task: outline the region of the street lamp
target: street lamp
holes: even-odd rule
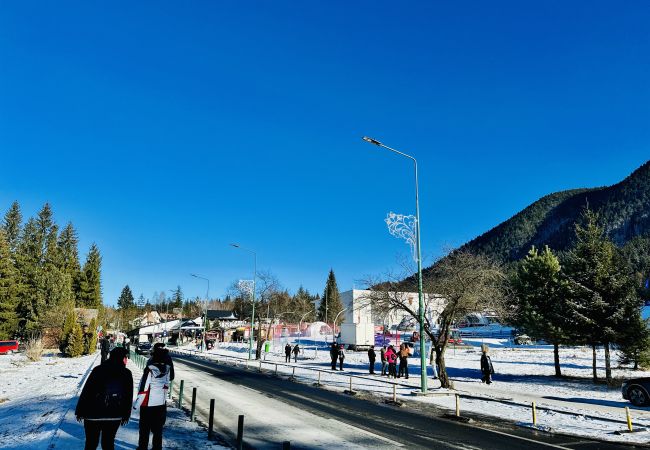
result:
[[[231,243],[230,245],[236,248],[252,253],[254,257],[254,273],[252,295],[252,304],[251,327],[251,335],[249,338],[249,355],[248,359],[251,360],[252,344],[252,339],[254,335],[254,327],[255,305],[256,278],[256,263],[257,257],[255,251],[243,247],[236,243]]]
[[[203,328],[202,338],[203,344],[201,350],[202,353],[207,344],[206,341],[206,332],[207,310],[207,304],[209,300],[209,293],[210,281],[206,278],[199,275],[194,274],[190,274],[191,276],[196,278],[201,279],[207,282],[206,300],[204,304],[203,313],[204,313],[202,322]]]
[[[424,395],[427,391],[426,360],[425,356],[424,317],[425,313],[424,308],[422,280],[422,268],[421,255],[420,232],[419,200],[418,185],[418,179],[417,160],[412,156],[387,146],[380,142],[365,135],[362,139],[367,142],[386,149],[412,160],[414,164],[415,186],[416,220],[416,249],[418,272],[418,286],[419,308],[420,340],[421,385],[421,391]]]
[[[314,312],[314,310],[312,309],[304,314],[301,318],[299,322],[298,339],[298,344],[300,344],[300,339],[302,331],[301,330],[301,325],[303,320],[306,316],[312,312]]]
[[[336,336],[336,323],[339,316],[339,315],[345,311],[346,311],[347,308],[343,308],[342,310],[338,312],[334,320],[333,327],[334,327],[333,332],[334,330],[334,334],[333,338],[335,342]]]

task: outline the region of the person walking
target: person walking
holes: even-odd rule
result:
[[[138,450],[148,450],[149,438],[152,433],[152,450],[161,450],[163,427],[166,421],[166,401],[171,379],[171,366],[167,363],[171,360],[166,349],[160,346],[154,348],[153,354],[144,370],[140,383],[137,398],[133,410],[140,408],[140,413]]]
[[[381,351],[380,349],[381,369],[381,376],[386,376],[387,367],[386,350],[386,345],[383,345]]]
[[[170,381],[174,380],[175,376],[174,366],[173,361],[169,353],[168,349],[165,348],[165,343],[159,342],[154,345],[152,352],[152,356],[147,360],[147,366],[154,363],[153,356],[157,351],[161,351],[160,355],[164,359],[164,363],[170,367]]]
[[[399,369],[398,378],[404,376],[407,380],[409,377],[408,368],[408,364],[409,350],[408,345],[402,343],[400,350],[398,354],[399,362]]]
[[[388,376],[390,379],[391,375],[395,379],[397,375],[396,370],[396,365],[397,355],[392,345],[390,345],[387,350],[386,352],[386,356],[388,364]]]
[[[290,362],[291,354],[292,349],[290,344],[287,341],[287,343],[285,346],[285,362]]]
[[[127,353],[127,358],[131,359],[130,358],[130,339],[128,338],[127,337],[124,341],[124,347]]]
[[[130,419],[133,394],[133,380],[132,373],[126,368],[127,360],[125,348],[115,348],[108,359],[93,369],[83,388],[76,406],[75,413],[78,422],[84,421],[85,441],[84,450],[95,450],[99,443],[101,435],[101,445],[103,450],[113,450],[116,433],[120,425],[126,425]]]
[[[296,344],[293,349],[294,358],[294,362],[297,363],[297,357],[300,351],[300,348],[298,344]]]
[[[110,351],[110,343],[108,337],[109,336],[105,336],[101,339],[100,344],[101,361],[102,365],[107,359]]]
[[[330,350],[331,366],[331,370],[336,370],[336,364],[338,357],[338,352],[339,350],[337,344],[333,342],[331,347]]]
[[[369,373],[371,374],[375,374],[374,369],[376,357],[376,353],[374,349],[374,346],[371,345],[368,351],[369,367]]]
[[[491,377],[494,373],[494,370],[490,356],[487,354],[488,350],[487,347],[483,347],[482,355],[480,361],[481,365],[482,381],[483,382],[489,385],[492,382]]]
[[[339,369],[341,371],[343,371],[343,368],[345,356],[344,346],[342,343],[339,347],[338,351]]]

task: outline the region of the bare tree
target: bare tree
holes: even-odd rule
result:
[[[501,268],[485,256],[472,254],[464,251],[455,251],[442,258],[423,275],[423,282],[425,317],[422,330],[433,344],[430,355],[430,362],[438,364],[441,386],[450,389],[453,385],[447,374],[444,356],[454,324],[472,312],[489,311],[504,315],[507,295],[507,280]],[[366,297],[373,307],[373,313],[379,318],[399,311],[419,320],[419,302],[417,296],[417,280],[415,276],[405,277],[398,277],[388,276],[390,281],[366,280],[366,284],[370,287],[370,292]]]

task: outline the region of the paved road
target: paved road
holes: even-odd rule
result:
[[[292,448],[321,448],[323,443],[329,443],[329,448],[378,447],[390,447],[452,449],[493,449],[524,450],[558,448],[573,449],[628,449],[632,446],[601,443],[526,430],[505,424],[498,427],[486,421],[468,425],[436,417],[442,413],[429,406],[410,406],[408,410],[383,405],[377,400],[364,400],[271,376],[185,356],[175,355],[175,362],[185,377],[200,377],[200,390],[215,389],[216,397],[225,396],[225,408],[228,412],[221,425],[230,430],[236,429],[236,416],[243,413],[252,419],[250,428],[246,426],[246,438],[251,448],[277,448],[282,440],[292,440]],[[286,416],[290,426],[283,427],[277,420],[259,421],[259,417],[276,418]],[[345,442],[329,442],[334,436]],[[289,429],[293,438],[285,438]]]

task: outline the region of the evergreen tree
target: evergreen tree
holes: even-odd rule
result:
[[[84,345],[84,354],[92,354],[95,352],[97,343],[97,321],[94,317],[90,322],[88,329],[88,331],[85,336]]]
[[[130,288],[127,284],[123,289],[117,301],[117,305],[119,309],[123,310],[127,310],[135,307],[134,297]]]
[[[620,356],[619,363],[622,365],[628,365],[632,364],[635,371],[640,368],[646,368],[650,367],[650,331],[648,328],[648,321],[642,319],[640,315],[635,314],[628,327],[623,331],[619,337],[619,348]]]
[[[21,288],[19,294],[18,314],[19,318],[19,329],[22,334],[36,330],[39,324],[39,314],[45,307],[39,303],[42,297],[38,295],[42,269],[41,261],[42,257],[44,240],[40,238],[36,221],[34,218],[30,218],[23,229],[16,256],[16,263],[20,276],[20,280]]]
[[[11,252],[4,228],[0,228],[0,340],[12,338],[18,328],[18,318],[17,314],[18,302],[18,274],[11,256]]]
[[[65,355],[68,347],[68,343],[70,336],[73,331],[77,318],[77,314],[71,308],[66,314],[65,319],[59,337],[59,348],[61,352]]]
[[[61,257],[62,270],[69,275],[72,283],[72,289],[76,305],[80,305],[82,301],[81,285],[83,277],[79,260],[78,251],[78,237],[72,223],[68,223],[59,234],[58,245]]]
[[[22,229],[22,214],[18,202],[14,201],[11,207],[5,215],[2,227],[6,234],[6,238],[12,255],[15,255],[17,251]]]
[[[290,314],[286,314],[285,318],[290,321],[299,321],[302,317],[305,322],[313,322],[316,317],[316,312],[314,309],[314,298],[311,294],[301,286],[291,300],[291,305],[287,308],[294,312]]]
[[[331,268],[318,311],[318,319],[329,323],[333,322],[338,314],[337,325],[343,321],[343,314],[338,315],[344,308],[340,298],[340,294],[338,288],[335,276],[333,271]]]
[[[77,357],[82,355],[84,351],[84,340],[83,331],[77,320],[75,320],[71,331],[68,336],[64,353],[64,355],[71,357]]]
[[[554,357],[555,375],[561,377],[561,372],[559,357],[559,346],[567,340],[571,324],[569,320],[570,312],[567,303],[563,300],[566,293],[566,283],[562,278],[560,262],[547,245],[541,253],[533,246],[526,257],[519,264],[516,272],[512,279],[512,283],[516,296],[516,311],[514,323],[525,332],[535,339],[542,339],[554,344]]]
[[[97,308],[102,304],[101,281],[101,256],[98,248],[94,242],[91,246],[82,270],[81,287],[81,306],[88,308]]]
[[[169,308],[181,308],[183,305],[183,295],[182,290],[180,286],[177,286],[177,288],[172,294],[172,298],[169,304]]]
[[[594,378],[597,377],[595,362],[595,345],[600,344],[604,345],[605,355],[606,378],[609,385],[612,381],[610,350],[612,343],[616,343],[628,327],[637,321],[640,314],[641,302],[636,291],[632,275],[620,252],[605,234],[603,228],[598,225],[598,215],[587,209],[583,215],[584,225],[576,224],[576,245],[569,253],[567,260],[567,273],[573,282],[579,286],[587,295],[576,296],[574,309],[580,334],[587,336],[594,350]]]

